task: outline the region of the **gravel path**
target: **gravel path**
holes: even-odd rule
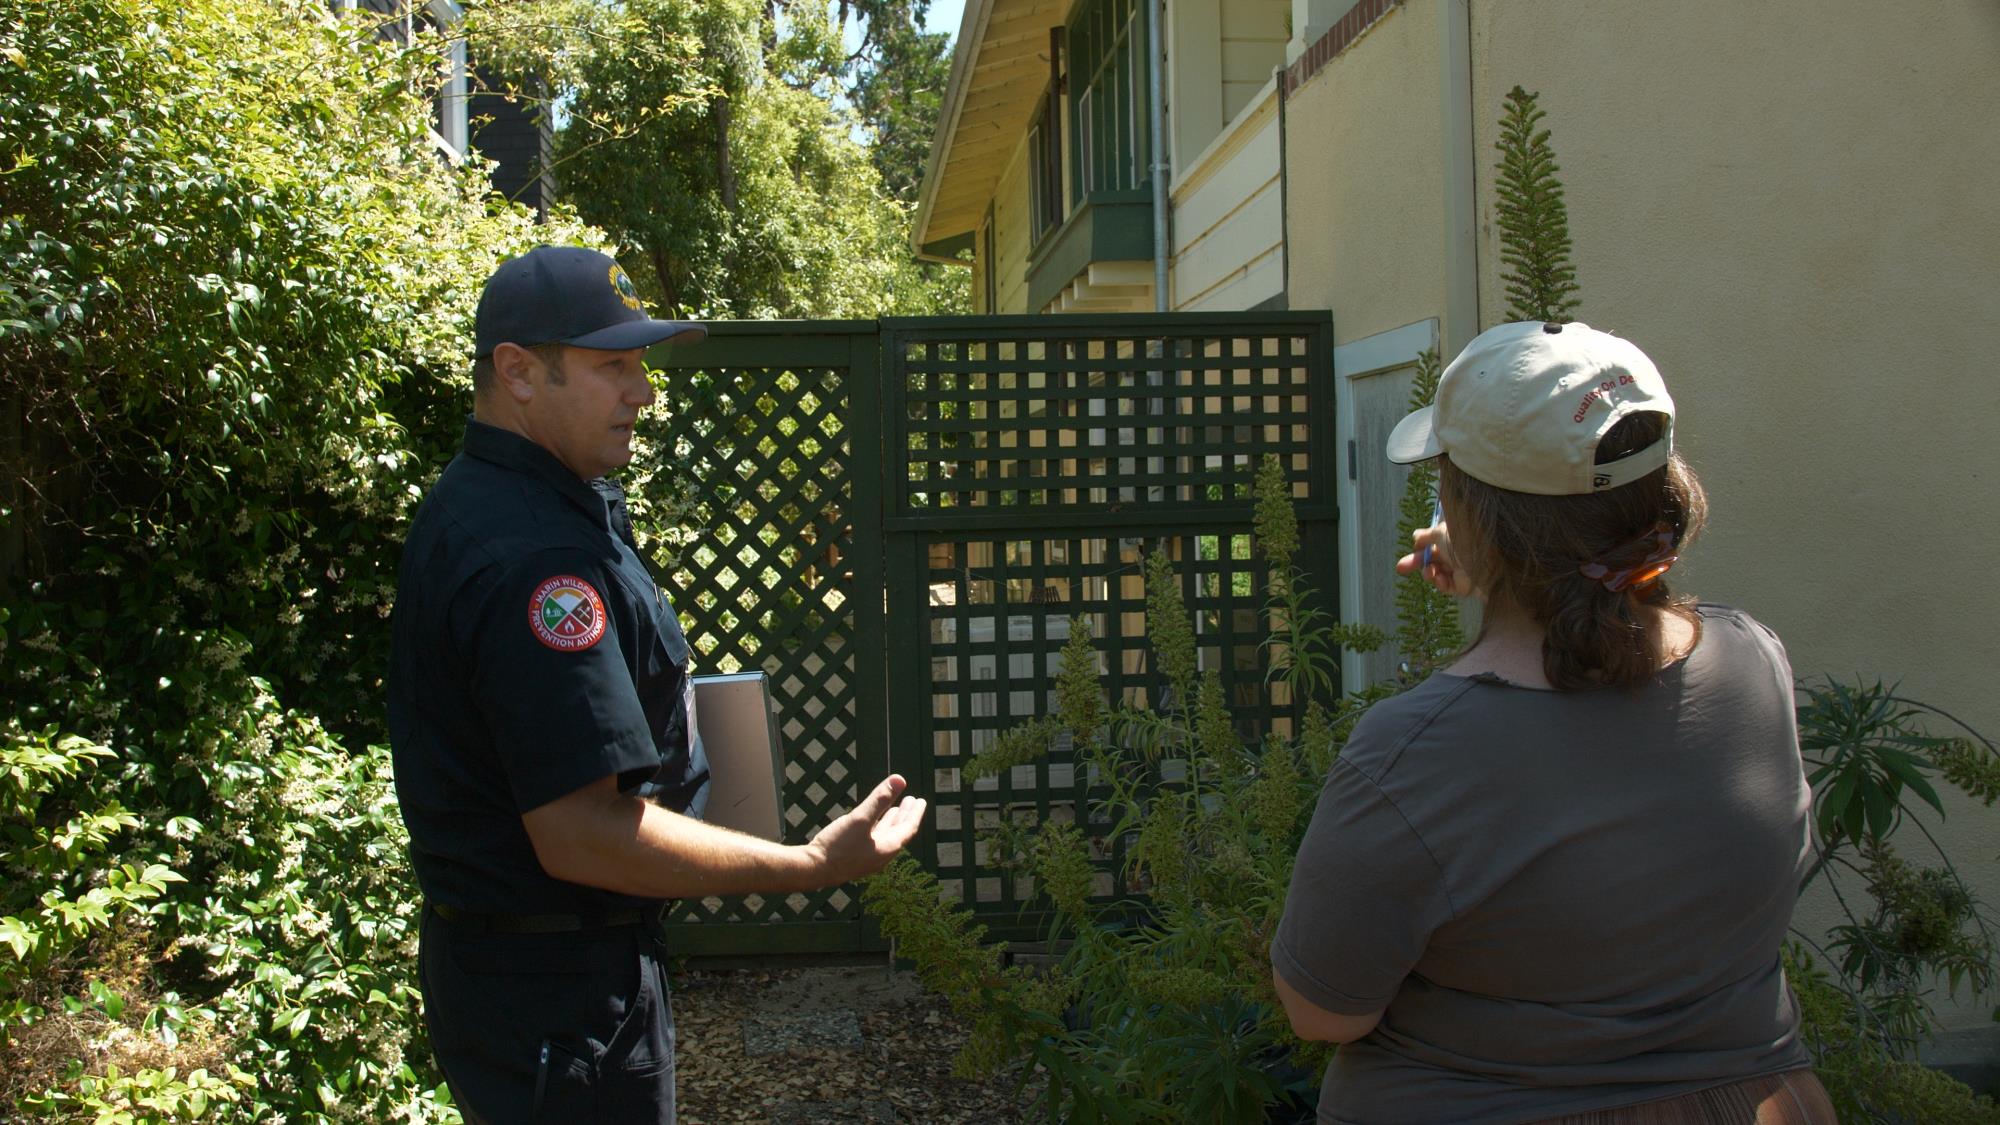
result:
[[[939,1000],[923,993],[910,973],[873,966],[688,972],[675,977],[673,1002],[677,1032],[679,1120],[686,1125],[753,1122],[762,1125],[917,1122],[926,1125],[1008,1125],[1021,1121],[1029,1096],[1015,1090],[1015,1075],[1005,1072],[984,1083],[965,1082],[951,1076],[952,1061],[967,1035]]]

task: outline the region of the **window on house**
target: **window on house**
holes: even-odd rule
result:
[[[1063,134],[1065,79],[1063,68],[1065,31],[1059,27],[1050,29],[1050,78],[1029,137],[1031,237],[1037,240],[1067,217],[1063,179]]]
[[[1073,92],[1073,134],[1077,144],[1072,173],[1079,196],[1102,191],[1128,191],[1141,188],[1149,178],[1148,110],[1149,76],[1146,46],[1146,9],[1134,0],[1087,0],[1069,27],[1069,74]]]
[[[999,312],[997,299],[996,246],[992,209],[990,207],[980,229],[978,251],[983,291],[982,299],[983,311],[989,315]]]
[[[1078,116],[1076,132],[1080,169],[1080,194],[1087,196],[1095,190],[1095,167],[1097,159],[1094,137],[1095,105],[1094,90],[1086,89],[1078,100]]]
[[[468,56],[464,37],[455,33],[464,19],[464,10],[455,0],[427,0],[422,18],[425,24],[444,33],[443,78],[433,111],[435,141],[448,157],[454,160],[462,159],[469,147],[469,104],[470,90]]]
[[[1140,165],[1140,138],[1146,135],[1143,131],[1142,116],[1148,103],[1142,80],[1148,76],[1144,66],[1144,36],[1129,26],[1126,37],[1127,67],[1127,141],[1123,150],[1129,155],[1127,186],[1138,187],[1145,183]]]

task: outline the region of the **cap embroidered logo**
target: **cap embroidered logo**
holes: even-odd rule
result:
[[[538,585],[530,598],[529,622],[534,635],[542,644],[557,651],[574,652],[590,648],[603,637],[606,627],[605,607],[601,595],[587,582],[571,575],[557,575]]]
[[[634,285],[627,274],[618,265],[612,264],[609,273],[609,280],[625,305],[633,311],[643,311],[642,303]]]

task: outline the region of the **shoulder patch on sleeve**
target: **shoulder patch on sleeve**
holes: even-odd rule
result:
[[[557,651],[576,652],[590,648],[602,638],[606,630],[606,609],[602,596],[589,582],[572,575],[556,575],[540,583],[529,597],[528,615],[531,631],[542,644]]]

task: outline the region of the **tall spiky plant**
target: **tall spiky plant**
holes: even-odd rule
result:
[[[1437,590],[1419,572],[1399,577],[1395,601],[1398,613],[1397,645],[1402,662],[1399,675],[1407,682],[1420,681],[1463,649],[1464,640],[1455,599]],[[1430,525],[1439,469],[1433,460],[1413,465],[1400,504],[1398,527],[1400,544],[1408,544],[1413,531]],[[1410,411],[1432,404],[1441,374],[1440,353],[1433,346],[1420,354],[1409,404]]]
[[[1547,129],[1539,127],[1546,114],[1538,105],[1538,95],[1517,86],[1507,93],[1501,122],[1496,187],[1501,259],[1508,271],[1503,277],[1509,302],[1507,320],[1568,321],[1579,303],[1563,189]],[[1435,590],[1419,573],[1400,578],[1396,596],[1399,621],[1396,640],[1401,657],[1400,677],[1406,684],[1421,680],[1464,647],[1455,600]],[[1399,543],[1407,544],[1412,531],[1429,525],[1437,482],[1436,464],[1427,462],[1412,467],[1399,509]],[[1441,372],[1441,358],[1435,347],[1421,354],[1408,407],[1413,410],[1432,404]]]
[[[1538,105],[1538,96],[1517,85],[1506,95],[1500,138],[1495,146],[1500,152],[1496,188],[1501,260],[1509,271],[1503,276],[1509,305],[1507,319],[1568,322],[1579,303],[1575,268],[1570,259],[1572,245],[1567,223],[1567,211],[1548,129],[1538,127],[1546,114]]]

